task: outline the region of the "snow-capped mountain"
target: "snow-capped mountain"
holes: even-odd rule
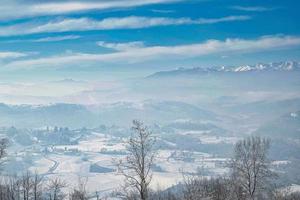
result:
[[[249,71],[287,71],[300,70],[300,62],[292,61],[287,61],[283,62],[279,62],[267,63],[268,64],[263,63],[259,63],[255,65],[252,66],[250,65],[235,67],[232,68],[232,71],[236,72]]]
[[[157,72],[149,76],[150,77],[164,76],[183,75],[193,75],[201,73],[205,73],[224,72],[249,72],[258,71],[256,72],[265,71],[300,71],[300,62],[294,61],[286,61],[282,62],[262,63],[260,63],[253,65],[231,66],[220,66],[205,68],[201,67],[189,68],[181,68],[183,67],[174,70]]]

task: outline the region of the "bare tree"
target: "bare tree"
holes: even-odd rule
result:
[[[3,163],[3,159],[6,155],[6,150],[8,146],[8,140],[6,138],[2,138],[1,140],[0,138],[0,168]],[[3,179],[1,179],[0,186],[0,200],[7,198],[7,190],[9,190],[9,186],[8,188],[6,184],[3,184]]]
[[[170,191],[156,190],[158,191],[151,191],[149,195],[149,200],[181,200],[183,199],[177,196],[180,196],[176,193],[174,193]]]
[[[8,189],[9,187],[8,195],[8,199],[11,200],[20,200],[21,196],[21,181],[16,175],[14,176],[10,176],[8,182]]]
[[[148,129],[141,121],[134,120],[132,129],[133,133],[131,137],[128,142],[127,151],[128,149],[128,154],[125,161],[121,161],[118,165],[119,172],[125,177],[125,183],[126,191],[129,191],[130,194],[127,194],[125,198],[131,195],[130,199],[139,199],[144,200],[148,199],[149,185],[151,181],[152,177],[151,167],[152,167],[155,155],[153,147],[155,143],[155,139],[153,138],[152,134]],[[135,196],[136,193],[139,196]]]
[[[0,163],[1,165],[3,161],[2,161],[5,156],[6,156],[6,150],[8,146],[9,142],[8,139],[4,138],[3,138],[1,139],[0,140]]]
[[[30,196],[30,194],[32,187],[32,183],[31,176],[30,172],[25,172],[27,173],[23,174],[22,179],[22,188],[23,196],[23,200],[29,200]]]
[[[62,200],[64,199],[66,195],[63,193],[62,189],[66,187],[67,186],[65,182],[58,178],[56,178],[49,181],[47,189],[48,193],[49,200]]]
[[[79,177],[78,180],[78,184],[77,188],[74,188],[70,195],[70,200],[86,200],[88,199],[86,190],[86,186],[88,179],[87,177]]]
[[[274,175],[270,169],[269,165],[269,161],[267,156],[270,145],[270,141],[266,139],[256,136],[252,136],[236,143],[234,151],[234,155],[231,161],[230,165],[232,172],[232,176],[235,184],[243,191],[242,194],[245,194],[247,199],[251,199],[253,200],[258,198],[258,195],[262,195],[262,191],[267,191],[268,182]],[[241,194],[241,192],[238,193]]]
[[[1,188],[0,195],[0,200],[41,200],[42,198],[42,180],[36,173],[34,176],[29,172],[27,172],[23,174],[23,175],[19,177],[15,175],[16,176],[11,176],[1,177],[2,184],[1,182],[0,186]]]
[[[33,177],[32,180],[32,184],[33,196],[33,200],[38,200],[42,199],[43,185],[42,187],[43,182],[43,178],[40,176],[39,176],[37,172],[36,172]]]
[[[193,175],[184,176],[183,199],[186,200],[197,200],[201,199],[220,200],[226,200],[231,198],[229,196],[230,192],[230,187],[229,180],[223,177],[214,178],[210,178],[210,179],[204,177],[197,174],[193,174]]]
[[[196,200],[205,198],[209,196],[209,193],[207,187],[207,179],[202,178],[200,175],[196,174],[189,176],[184,176],[184,182],[183,199],[186,200]]]

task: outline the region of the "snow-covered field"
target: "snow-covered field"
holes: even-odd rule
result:
[[[126,156],[126,146],[124,141],[104,134],[94,133],[90,136],[82,140],[76,145],[61,145],[53,146],[49,152],[35,160],[33,166],[29,169],[32,171],[36,171],[43,174],[47,178],[51,178],[57,176],[63,179],[67,182],[69,187],[75,187],[78,182],[80,176],[87,179],[87,187],[90,192],[101,191],[101,193],[110,192],[119,188],[121,185],[123,177],[118,174],[115,162]],[[226,172],[222,164],[226,162],[226,159],[213,157],[212,155],[206,153],[198,152],[167,150],[159,150],[156,159],[155,164],[158,169],[154,169],[153,179],[151,187],[163,189],[174,185],[183,180],[183,174],[196,172],[200,169],[204,169],[214,175],[222,174]],[[90,172],[90,166],[95,164],[96,165],[112,171],[106,172],[97,172],[99,173]]]
[[[117,138],[103,134],[93,132],[93,134],[88,140],[84,140],[80,141],[78,145],[65,145],[55,146],[55,148],[64,150],[67,149],[72,150],[76,149],[82,152],[100,152],[100,151],[105,149],[109,151],[114,151],[112,150],[119,151],[123,151],[126,149],[125,144],[123,141],[118,141]]]
[[[222,143],[233,144],[241,138],[236,137],[232,137],[216,136],[210,133],[212,132],[208,130],[209,131],[182,131],[178,132],[178,134],[183,135],[187,135],[194,136],[199,139],[199,141],[203,144],[215,144]]]

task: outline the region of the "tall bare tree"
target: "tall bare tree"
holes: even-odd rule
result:
[[[155,140],[152,134],[148,129],[141,121],[134,120],[132,129],[133,133],[130,138],[127,146],[128,154],[125,161],[121,161],[118,165],[119,172],[125,177],[125,184],[126,190],[131,192],[130,195],[134,194],[138,194],[138,197],[133,197],[142,200],[147,200],[149,193],[149,185],[151,181],[152,177],[151,167],[152,167],[154,161],[155,153],[154,148]]]
[[[270,179],[275,175],[270,169],[268,157],[267,156],[270,145],[270,140],[256,136],[252,136],[236,143],[234,151],[234,155],[231,162],[230,166],[232,170],[232,176],[235,183],[237,187],[240,187],[245,195],[245,198],[254,200],[258,198],[258,195],[262,195],[262,191],[267,191],[267,187]]]

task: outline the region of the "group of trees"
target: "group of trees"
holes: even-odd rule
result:
[[[256,136],[251,136],[236,143],[232,157],[228,165],[230,172],[227,176],[207,179],[198,174],[195,174],[184,177],[184,183],[178,186],[179,189],[171,191],[151,191],[149,186],[152,178],[151,167],[154,163],[155,154],[154,147],[155,140],[149,130],[140,121],[134,121],[133,124],[134,135],[132,135],[128,143],[128,149],[129,153],[124,162],[120,162],[119,166],[119,170],[125,178],[125,192],[121,193],[124,199],[149,200],[163,199],[170,200],[296,200],[300,199],[300,193],[285,193],[279,190],[272,182],[278,176],[271,169],[268,157],[268,152],[270,145],[270,140]]]
[[[270,169],[270,162],[268,158],[268,150],[270,146],[270,141],[264,138],[253,136],[247,138],[236,143],[232,158],[228,164],[230,171],[228,175],[221,177],[207,179],[199,174],[195,174],[184,176],[184,181],[172,189],[161,191],[155,191],[150,189],[152,177],[152,167],[155,163],[156,152],[154,147],[155,143],[155,139],[147,127],[138,121],[133,121],[133,132],[127,144],[128,155],[122,160],[117,163],[118,171],[124,178],[124,182],[123,186],[119,191],[115,192],[116,196],[122,199],[135,200],[270,200],[296,200],[300,199],[300,194],[296,193],[283,193],[271,183],[276,178],[276,174]],[[86,182],[79,180],[78,188],[75,188],[67,195],[65,191],[67,184],[58,178],[47,180],[37,174],[26,173],[22,176],[18,176],[2,177],[0,185],[0,200],[61,200],[65,199],[76,200],[85,200],[89,199],[85,188]],[[0,161],[6,154],[6,150],[8,142],[5,138],[0,141]],[[99,199],[97,194],[97,200]]]
[[[67,185],[62,179],[56,178],[45,180],[41,175],[40,177],[37,173],[33,174],[27,172],[20,176],[10,176],[2,177],[0,185],[0,200],[61,200],[65,199],[74,200],[86,200],[88,199],[86,191],[84,185],[78,185],[78,187],[72,189],[69,194],[63,189],[66,189]]]
[[[87,194],[85,188],[85,183],[80,180],[78,182],[78,187],[73,188],[73,190],[68,194],[64,190],[68,185],[62,180],[58,178],[48,179],[46,180],[41,176],[37,173],[33,174],[29,172],[29,171],[18,176],[17,175],[13,176],[2,175],[0,179],[0,200],[62,200],[69,196],[69,200],[87,200]],[[0,160],[1,162],[6,155],[6,152],[9,142],[7,139],[0,139]]]

